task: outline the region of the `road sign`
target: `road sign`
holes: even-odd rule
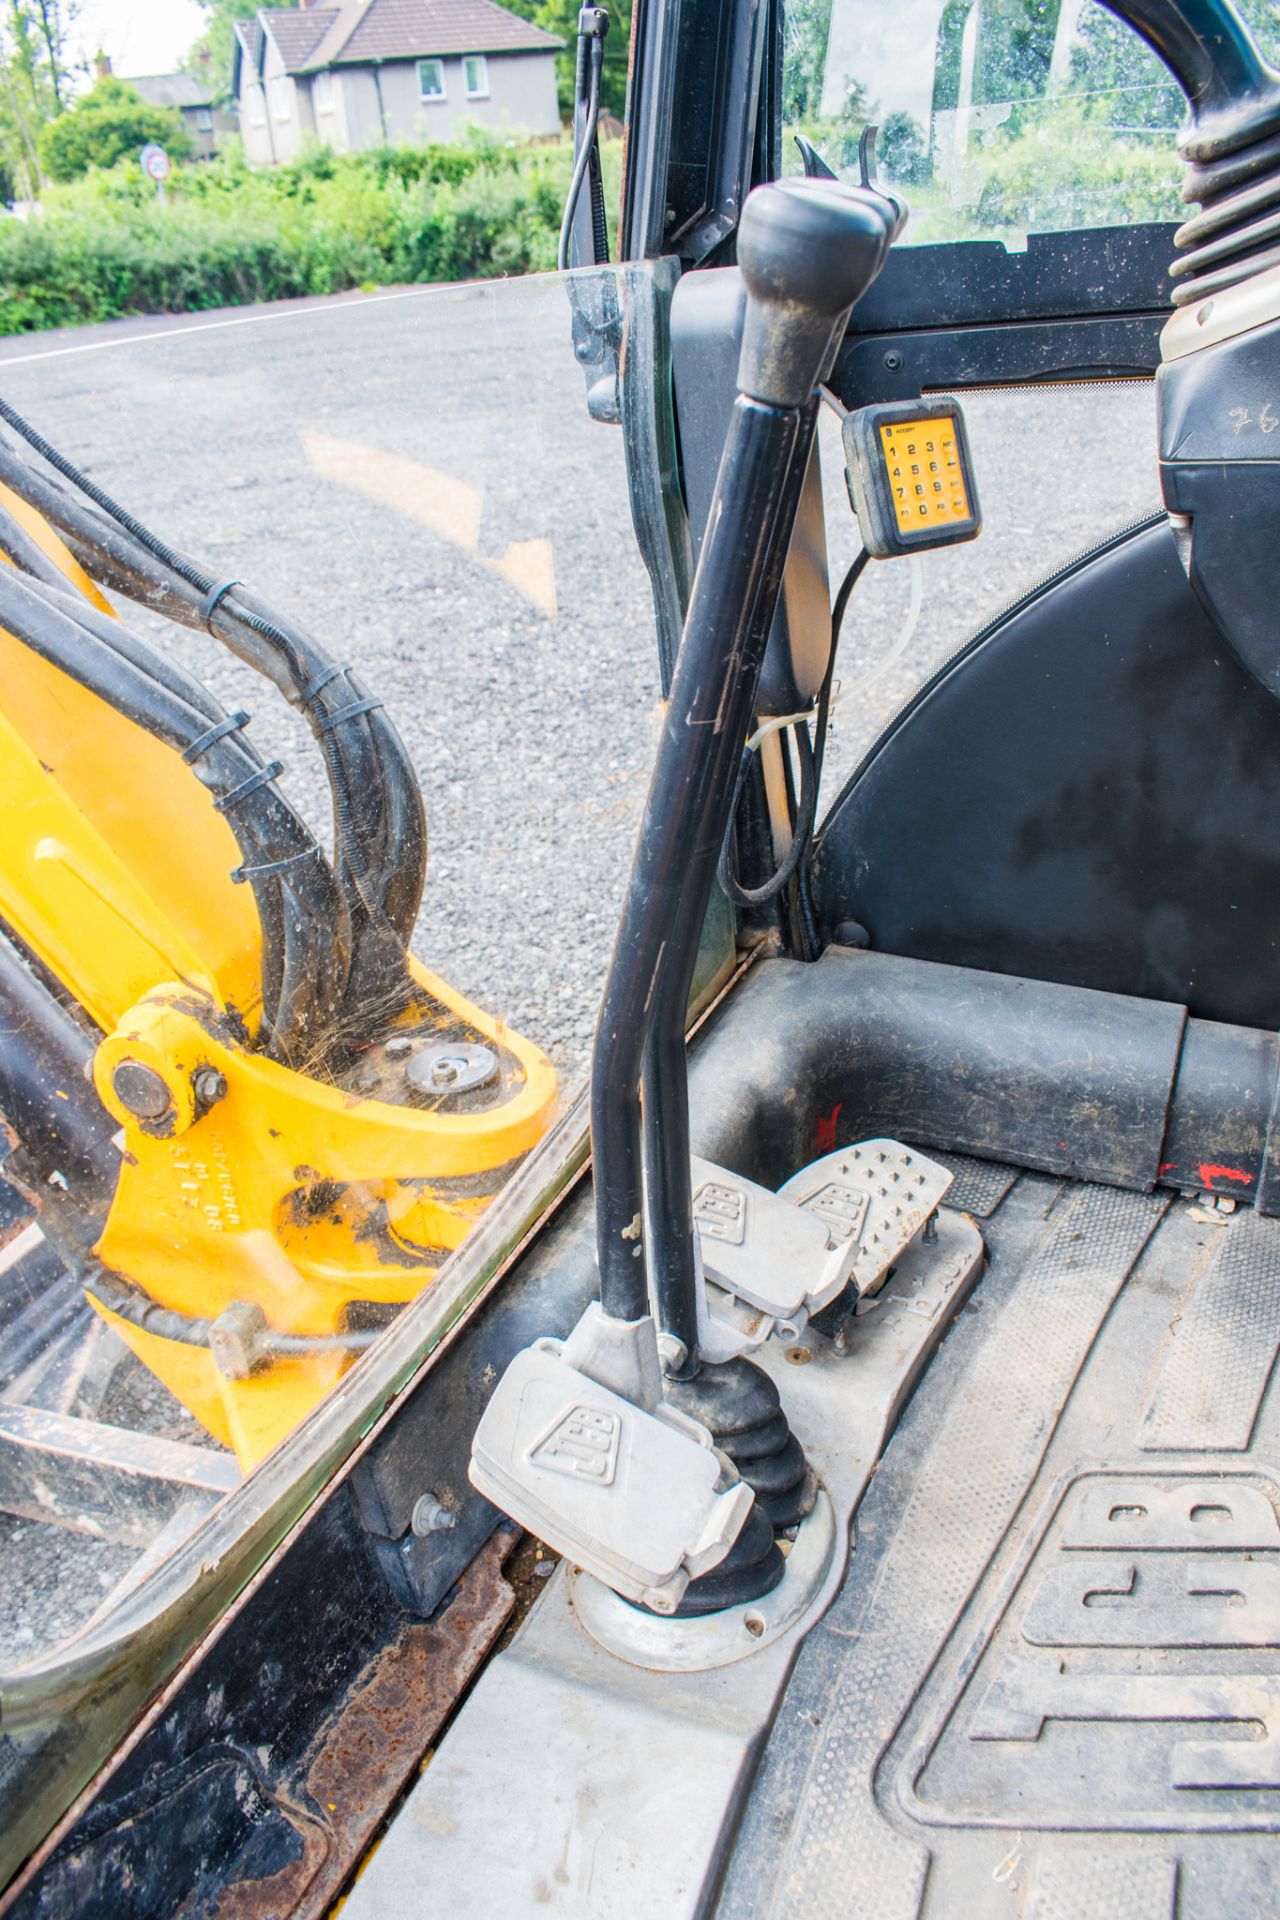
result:
[[[171,161],[165,150],[156,143],[149,143],[141,149],[140,160],[144,173],[158,185],[163,185],[171,171]]]

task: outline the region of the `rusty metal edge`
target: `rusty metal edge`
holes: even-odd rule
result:
[[[406,1618],[397,1637],[373,1658],[315,1741],[307,1762],[302,1801],[291,1806],[277,1791],[273,1800],[302,1840],[302,1857],[272,1876],[229,1883],[213,1909],[217,1920],[260,1920],[287,1913],[295,1920],[323,1920],[377,1835],[386,1816],[421,1763],[516,1607],[516,1597],[501,1570],[520,1537],[517,1528],[501,1527],[476,1554],[445,1612],[427,1623]]]

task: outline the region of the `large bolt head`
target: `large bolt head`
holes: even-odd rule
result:
[[[499,1076],[498,1055],[490,1048],[478,1043],[443,1043],[421,1049],[408,1065],[406,1078],[418,1092],[439,1095],[469,1092],[489,1084]]]
[[[228,1090],[227,1080],[219,1070],[213,1067],[204,1067],[197,1070],[192,1079],[192,1089],[196,1099],[202,1109],[206,1110],[225,1097]]]
[[[172,1102],[169,1087],[159,1072],[139,1061],[125,1059],[116,1066],[112,1075],[112,1088],[123,1106],[139,1120],[158,1121],[172,1108]]]

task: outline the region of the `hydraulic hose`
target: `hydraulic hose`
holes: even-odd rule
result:
[[[87,1215],[86,1244],[97,1238],[115,1188],[120,1159],[110,1140],[116,1127],[99,1102],[87,1073],[95,1043],[42,984],[6,938],[0,935],[0,1110],[22,1143],[26,1162],[39,1182],[53,1182],[70,1192],[78,1219]]]
[[[188,1315],[155,1302],[151,1297],[101,1266],[84,1278],[85,1291],[105,1308],[143,1331],[180,1344],[208,1349],[214,1324],[208,1318]],[[279,1357],[306,1355],[335,1351],[362,1352],[375,1344],[385,1329],[350,1329],[330,1335],[293,1334],[266,1327],[254,1343],[261,1354]]]
[[[265,765],[241,735],[246,715],[226,716],[206,694],[196,706],[138,661],[143,643],[124,629],[100,635],[94,623],[116,629],[87,608],[74,619],[61,603],[11,569],[0,565],[0,627],[92,693],[183,755],[211,794],[235,834],[245,861],[232,877],[252,884],[263,928],[264,954],[263,982],[265,1043],[270,1054],[294,1064],[312,1054],[328,1032],[346,977],[346,956],[341,947],[343,919],[333,876],[316,841],[273,784],[280,763]]]
[[[31,536],[9,512],[0,509],[0,553],[30,577],[45,584],[67,586],[66,577]]]
[[[348,667],[335,665],[313,639],[236,582],[218,582],[147,529],[69,461],[2,399],[0,416],[71,488],[36,473],[12,446],[0,446],[0,478],[51,520],[95,579],[195,629],[206,630],[275,684],[305,717],[323,755],[333,803],[336,878],[352,924],[354,949],[349,999],[360,1002],[410,994],[404,953],[420,905],[425,877],[426,829],[419,788],[403,745],[391,723]]]
[[[29,591],[83,627],[99,641],[168,692],[205,716],[210,725],[224,717],[224,710],[198,679],[153,650],[122,621],[103,614],[67,585],[64,575],[49,581],[27,578],[23,581]],[[7,546],[8,528],[0,518],[0,547]]]

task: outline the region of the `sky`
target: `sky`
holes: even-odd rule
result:
[[[206,16],[194,0],[80,0],[79,15],[72,37],[76,54],[88,64],[100,47],[111,57],[114,72],[124,76],[167,72],[175,69],[205,26]]]

